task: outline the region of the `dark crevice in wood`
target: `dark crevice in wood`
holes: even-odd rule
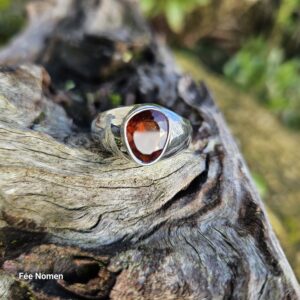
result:
[[[86,283],[93,278],[95,278],[100,270],[99,262],[91,260],[80,265],[75,265],[71,259],[69,263],[70,264],[65,263],[61,260],[59,260],[60,266],[60,272],[63,273],[64,277],[64,281],[68,284],[81,283]]]
[[[195,194],[199,193],[200,190],[207,180],[208,173],[209,169],[209,155],[207,155],[205,161],[205,168],[203,172],[202,172],[192,180],[186,188],[180,191],[176,194],[168,201],[162,206],[158,212],[159,213],[166,210],[172,206],[178,204],[176,203],[180,202],[180,207],[181,207],[187,204],[191,201],[195,199]]]
[[[0,72],[5,73],[12,73],[16,72],[16,71],[18,68],[18,66],[8,65],[0,65]]]
[[[16,299],[25,300],[30,300],[34,299],[33,296],[33,294],[31,290],[28,285],[23,283],[24,282],[15,281],[10,287],[9,291],[10,293],[11,300],[18,300]]]
[[[207,181],[207,184],[203,186],[203,190],[205,187],[205,197],[203,198],[203,202],[205,205],[197,211],[193,213],[193,214],[186,218],[181,219],[181,222],[193,222],[203,215],[212,210],[218,206],[222,203],[222,185],[223,183],[221,178],[223,173],[223,168],[222,157],[218,156],[219,162],[219,168],[218,173],[214,181]]]
[[[250,277],[249,275],[249,271],[243,260],[245,260],[243,256],[240,257],[236,257],[235,261],[227,264],[231,271],[232,272],[230,285],[231,289],[232,287],[231,294],[228,294],[228,299],[239,299],[239,295],[240,289],[242,289],[246,296],[248,294]],[[243,278],[243,280],[242,281],[239,279]]]
[[[79,300],[88,299],[79,296],[73,295],[75,294],[70,292],[66,290],[65,290],[54,280],[32,280],[31,283],[33,289],[37,294],[42,299],[49,296],[52,297],[60,297],[57,299],[61,299],[65,300],[70,299]]]
[[[251,234],[255,240],[256,244],[263,256],[267,264],[274,275],[279,276],[282,272],[278,262],[278,259],[273,256],[273,252],[270,248],[267,241],[266,234],[266,230],[264,222],[265,218],[264,214],[260,207],[254,201],[249,191],[248,190],[244,190],[243,202],[239,210],[238,224],[240,227],[239,233],[242,235],[247,234]]]
[[[117,276],[120,274],[121,268],[111,271],[107,268],[110,262],[108,257],[100,256],[88,256],[88,252],[82,252],[77,248],[65,248],[58,246],[44,244],[19,256],[14,260],[7,261],[5,268],[9,273],[17,276],[18,271],[27,272],[31,274],[40,273],[63,274],[63,279],[55,280],[48,279],[42,280],[35,278],[25,283],[20,284],[25,287],[28,283],[31,287],[37,299],[44,299],[44,297],[61,297],[58,299],[106,299],[115,283]],[[22,297],[16,298],[11,299],[23,299]],[[15,292],[21,292],[17,289]]]
[[[32,232],[20,230],[9,227],[5,227],[0,230],[0,237],[2,244],[0,248],[2,253],[0,261],[1,266],[5,260],[13,259],[17,257],[21,254],[30,251],[34,246],[42,244],[47,240],[47,234],[40,232]]]
[[[102,219],[102,215],[99,215],[97,218],[97,220],[92,226],[85,230],[85,232],[89,232],[94,230],[98,226]]]
[[[263,283],[261,288],[259,292],[259,296],[258,300],[260,300],[263,296],[266,285],[268,282],[268,275],[265,276],[265,281]]]
[[[224,300],[233,300],[234,298],[234,292],[237,287],[236,285],[238,280],[237,275],[237,266],[234,264],[227,264],[231,271],[231,277],[229,281],[228,283],[227,281],[226,287],[224,293]]]

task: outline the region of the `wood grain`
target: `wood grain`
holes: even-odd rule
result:
[[[1,258],[0,291],[3,299],[122,299],[300,299],[299,286],[268,221],[263,204],[256,191],[242,157],[205,84],[197,84],[189,77],[178,72],[167,49],[148,34],[147,28],[133,1],[92,1],[84,6],[78,1],[70,1],[68,10],[60,10],[61,0],[55,5],[41,6],[35,22],[0,53],[0,60],[7,65],[0,68],[0,150]],[[151,102],[163,105],[190,119],[194,127],[193,141],[189,149],[174,157],[145,168],[101,151],[97,140],[91,134],[90,125],[100,112],[115,105],[111,99],[117,93],[122,105]],[[40,24],[50,22],[53,27],[45,34],[41,29],[38,43],[27,49],[33,54],[20,58],[19,51],[25,40],[29,42]],[[26,281],[18,279],[18,272],[63,273],[64,280],[36,280]],[[105,20],[108,25],[94,21],[93,16],[110,14],[113,6],[121,13]],[[98,58],[87,56],[91,42],[97,46]],[[69,91],[64,90],[65,80],[74,81],[75,88]],[[131,7],[134,21],[130,23],[124,16]],[[129,31],[141,24],[133,39]],[[90,70],[86,67],[94,62],[97,67]],[[124,53],[130,54],[130,59],[124,59]],[[60,23],[55,16],[60,11]],[[109,53],[109,63],[103,58]],[[135,42],[144,36],[143,43]],[[80,36],[74,35],[75,30],[80,31]],[[44,68],[32,63],[43,63]],[[8,66],[12,61],[18,66]],[[78,26],[79,15],[83,18]]]

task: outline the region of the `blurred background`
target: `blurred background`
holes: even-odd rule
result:
[[[142,11],[147,18],[154,33],[166,41],[173,51],[178,64],[184,72],[190,73],[197,80],[204,80],[212,92],[228,123],[246,160],[253,178],[266,205],[270,220],[289,260],[299,279],[300,275],[300,69],[300,0],[140,0]],[[0,46],[4,46],[26,23],[26,13],[24,8],[27,0],[0,0]]]

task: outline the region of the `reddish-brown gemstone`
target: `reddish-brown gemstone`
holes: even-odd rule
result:
[[[169,128],[168,120],[166,116],[162,113],[155,110],[149,109],[136,114],[127,122],[126,133],[127,140],[132,152],[138,160],[144,163],[150,163],[157,159],[161,154],[165,146],[167,140]]]

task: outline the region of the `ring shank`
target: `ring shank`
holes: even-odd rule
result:
[[[92,123],[91,129],[93,137],[99,141],[101,146],[104,148],[103,150],[110,152],[116,155],[122,156],[126,158],[130,158],[126,152],[126,149],[122,142],[122,137],[121,130],[124,118],[128,114],[132,108],[132,106],[127,106],[125,107],[121,107],[109,110],[105,112],[100,113]]]

